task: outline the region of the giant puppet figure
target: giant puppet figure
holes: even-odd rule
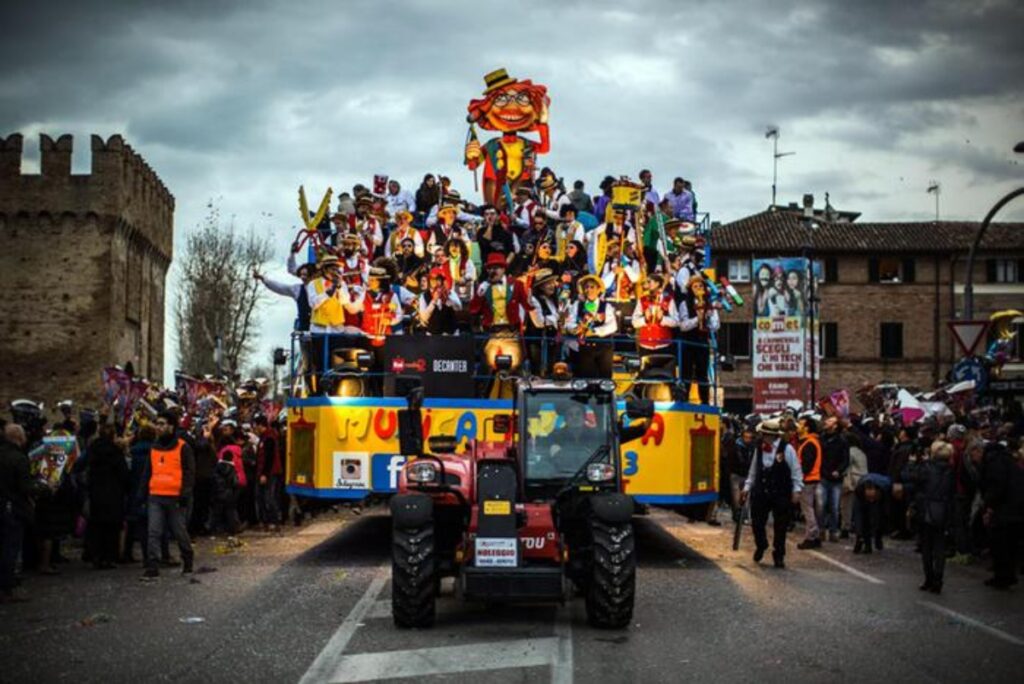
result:
[[[532,181],[536,165],[536,156],[549,152],[548,107],[550,102],[545,85],[534,85],[530,80],[518,80],[510,77],[504,68],[485,75],[486,88],[482,98],[471,100],[468,106],[470,129],[465,149],[465,163],[474,173],[479,166],[484,165],[483,202],[499,206],[511,206],[513,194],[518,183]],[[475,123],[485,130],[498,131],[503,135],[492,139],[481,145],[475,134]],[[533,131],[537,132],[541,139],[537,142],[520,134]]]

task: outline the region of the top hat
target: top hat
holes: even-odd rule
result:
[[[496,252],[491,252],[488,256],[485,264],[485,268],[490,268],[495,266],[499,266],[503,268],[507,267],[506,257],[502,253]]]

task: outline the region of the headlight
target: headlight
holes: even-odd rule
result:
[[[413,463],[407,470],[407,479],[412,482],[423,483],[429,483],[437,481],[437,468],[435,463],[427,461]]]
[[[616,388],[616,385],[614,381],[609,379],[605,379],[600,382],[599,386],[602,391],[607,392],[614,392]]]
[[[594,463],[587,466],[587,479],[591,482],[606,482],[612,480],[615,475],[615,470],[612,465],[604,463]]]
[[[574,391],[580,392],[585,391],[588,387],[588,382],[583,379],[577,379],[572,381],[571,386]]]

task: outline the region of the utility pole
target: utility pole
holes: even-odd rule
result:
[[[780,129],[776,126],[769,126],[764,137],[773,139],[773,170],[772,193],[772,198],[771,205],[775,207],[777,199],[777,178],[778,160],[782,157],[795,155],[795,152],[784,152],[780,153],[778,150],[778,142],[780,135]]]
[[[927,193],[935,195],[935,218],[936,224],[940,219],[940,200],[941,186],[939,182],[935,180],[931,180],[927,189]]]
[[[810,337],[810,351],[809,355],[810,381],[810,398],[809,405],[813,406],[816,400],[817,368],[817,360],[818,352],[816,342],[817,300],[814,267],[814,242],[813,235],[815,227],[814,216],[814,198],[812,194],[804,194],[803,199],[803,214],[801,219],[807,231],[807,240],[805,250],[808,265],[807,276],[808,298],[806,312],[808,318],[804,324],[809,327]]]

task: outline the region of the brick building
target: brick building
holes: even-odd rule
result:
[[[72,136],[40,136],[40,174],[21,174],[23,136],[14,134],[0,140],[0,291],[4,300],[0,322],[0,403],[23,397],[45,401],[50,406],[63,397],[96,406],[100,387],[100,369],[106,365],[132,363],[138,375],[162,379],[165,311],[165,279],[172,257],[174,199],[153,170],[119,135],[91,138],[91,174],[71,174]]]
[[[765,211],[715,228],[712,241],[715,266],[751,301],[752,259],[805,255],[811,251],[823,274],[818,288],[820,323],[817,345],[822,358],[817,381],[818,395],[844,387],[852,390],[867,382],[874,383],[884,380],[926,389],[942,382],[960,354],[946,324],[961,314],[967,252],[977,231],[978,223],[958,222],[857,223],[858,213],[816,209],[809,230],[801,209],[794,205],[774,206]],[[974,269],[974,318],[987,318],[991,312],[1009,308],[1024,309],[1024,224],[993,223],[980,246]],[[720,351],[736,358],[735,370],[721,373],[727,407],[736,411],[749,411],[751,395],[752,306],[748,305],[723,316],[723,328],[719,336]],[[1019,337],[1006,373],[1024,372],[1021,341]]]

